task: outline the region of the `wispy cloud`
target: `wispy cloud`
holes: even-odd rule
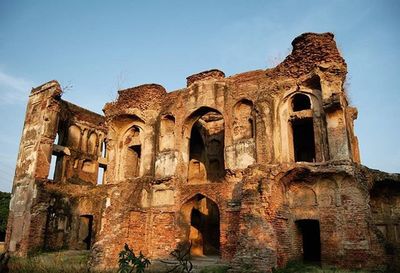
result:
[[[33,82],[19,77],[8,74],[0,70],[0,95],[2,99],[0,100],[0,104],[13,104],[23,102],[26,100],[30,90],[33,85]]]

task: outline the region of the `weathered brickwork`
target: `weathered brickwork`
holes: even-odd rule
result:
[[[187,87],[170,93],[158,84],[147,84],[119,91],[116,101],[105,104],[102,116],[62,100],[62,90],[55,80],[33,89],[29,98],[14,182],[6,242],[8,250],[14,255],[23,256],[39,250],[91,249],[90,263],[95,268],[108,268],[117,266],[118,253],[126,243],[154,259],[167,257],[177,246],[191,242],[193,255],[217,256],[230,263],[232,273],[251,269],[255,272],[268,272],[293,260],[315,261],[323,264],[354,268],[389,266],[394,270],[399,267],[400,227],[400,175],[371,170],[361,165],[358,146],[353,124],[357,116],[357,109],[350,106],[343,87],[347,71],[346,63],[338,51],[332,34],[305,33],[293,40],[293,52],[275,68],[248,72],[227,77],[219,70],[206,71],[187,77]]]

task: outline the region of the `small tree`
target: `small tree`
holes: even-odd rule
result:
[[[7,227],[7,222],[9,211],[9,206],[11,195],[10,193],[2,192],[0,192],[0,241],[4,241]]]
[[[147,267],[151,264],[150,260],[143,255],[141,251],[140,250],[139,256],[136,256],[132,249],[125,243],[124,250],[122,250],[119,254],[119,268],[118,273],[130,273],[134,272],[138,273],[142,273],[144,272],[146,267]]]
[[[193,266],[192,262],[190,261],[191,257],[190,253],[192,245],[191,241],[189,244],[184,244],[180,245],[173,251],[170,254],[176,261],[171,262],[167,261],[160,261],[166,264],[169,264],[174,266],[173,268],[167,271],[167,273],[177,272],[182,273],[188,273],[192,272]]]

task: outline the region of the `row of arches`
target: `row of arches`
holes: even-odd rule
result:
[[[191,244],[191,255],[196,256],[216,256],[220,255],[221,249],[221,217],[219,208],[216,202],[201,193],[198,193],[183,203],[179,212],[179,223],[182,230],[183,238],[183,242],[187,242]],[[321,244],[320,225],[319,220],[306,218],[304,219],[296,219],[291,227],[293,228],[295,251],[295,255],[302,256],[303,260],[309,262],[321,262]]]
[[[224,176],[224,171],[226,166],[225,151],[225,129],[227,125],[222,113],[215,109],[208,107],[200,107],[185,119],[181,133],[177,130],[175,116],[168,114],[161,116],[159,124],[156,149],[163,154],[176,152],[177,146],[177,133],[182,134],[182,143],[178,144],[184,147],[181,149],[183,162],[187,164],[187,176],[189,181],[196,183],[217,181]],[[314,110],[313,106],[315,102],[311,99],[309,94],[297,92],[291,95],[286,123],[288,127],[289,141],[293,151],[292,159],[296,162],[302,161],[309,162],[318,162],[316,154]],[[124,130],[119,130],[119,143],[121,150],[116,154],[120,154],[120,177],[125,179],[134,178],[142,175],[144,171],[142,164],[146,140],[145,122],[136,117],[137,122],[131,122],[129,126],[123,126]],[[254,105],[250,100],[244,99],[235,104],[231,121],[232,139],[234,144],[253,139],[253,143],[256,135]],[[153,153],[153,149],[146,152]]]
[[[244,99],[234,105],[233,118],[233,137],[234,141],[251,138],[254,136],[254,129],[253,104],[250,100]],[[175,119],[172,115],[168,114],[161,117],[159,133],[159,151],[164,151],[174,149],[175,145]],[[214,121],[210,119],[223,120],[223,116],[218,110],[206,107],[201,107],[189,116],[187,122],[191,128],[199,127],[203,124]],[[190,133],[197,133],[193,129]]]
[[[207,181],[216,181],[223,177],[225,168],[224,157],[225,121],[223,115],[217,110],[207,107],[201,107],[189,116],[184,123],[183,137],[184,147],[187,147],[187,153],[184,153],[184,162],[188,162],[187,176],[190,181],[194,183],[201,183]],[[141,176],[145,171],[142,165],[146,149],[148,149],[145,135],[146,127],[145,123],[137,117],[131,117],[130,127],[125,123],[114,121],[118,142],[116,155],[120,158],[118,165],[119,167],[119,178],[130,179]],[[235,105],[233,126],[236,130],[234,139],[238,141],[245,139],[253,138],[254,134],[254,129],[252,112],[253,106],[252,102],[246,100],[242,100]],[[174,116],[167,114],[160,118],[158,134],[158,151],[163,154],[176,151],[176,136],[177,130]],[[122,117],[125,119],[130,117]]]
[[[68,127],[68,132],[66,140],[59,139],[54,143],[74,149],[79,150],[85,153],[92,155],[96,155],[100,156],[105,157],[106,150],[105,148],[106,142],[105,144],[104,136],[99,134],[92,130],[81,129],[78,125],[72,125]]]
[[[207,107],[201,107],[191,114],[184,123],[183,136],[183,146],[187,148],[188,158],[183,160],[188,164],[187,174],[188,180],[194,183],[199,183],[206,181],[216,181],[224,176],[225,164],[225,121],[223,116],[218,110]],[[287,121],[294,161],[317,162],[316,154],[313,103],[309,94],[298,92],[290,97],[289,115]],[[245,140],[254,139],[255,133],[255,116],[254,105],[250,100],[244,99],[236,103],[233,109],[233,116],[231,120],[232,135],[233,143],[239,143]],[[123,141],[126,148],[124,160],[131,162],[125,172],[125,178],[132,178],[140,175],[140,163],[142,154],[144,139],[138,135],[143,134],[143,129],[135,125],[126,134],[125,138],[135,139],[131,135],[134,131],[138,140],[134,143]],[[175,116],[168,114],[161,117],[159,125],[158,146],[159,153],[176,150],[176,135],[178,131],[175,124]]]
[[[92,129],[82,128],[76,124],[71,125],[65,128],[63,123],[61,122],[53,143],[54,144],[50,162],[48,178],[54,181],[58,181],[67,179],[65,170],[69,167],[66,164],[65,156],[72,157],[69,164],[73,164],[73,169],[79,169],[74,171],[80,173],[81,170],[83,174],[79,174],[85,181],[96,183],[96,176],[97,178],[97,184],[102,184],[104,180],[105,174],[107,168],[106,159],[106,142],[104,133]],[[96,162],[96,158],[102,158],[103,160]]]

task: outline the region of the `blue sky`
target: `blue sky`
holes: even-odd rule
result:
[[[62,98],[99,113],[105,103],[115,98],[117,89],[129,87],[145,83],[159,83],[170,91],[184,87],[186,77],[194,73],[213,68],[221,69],[227,75],[274,66],[290,52],[292,39],[304,32],[334,32],[338,45],[348,64],[348,83],[351,103],[359,109],[359,117],[356,123],[356,133],[359,138],[362,161],[364,165],[390,172],[400,172],[400,149],[398,143],[400,132],[399,112],[400,96],[398,81],[400,74],[400,1],[333,1],[203,1],[28,1],[0,0],[0,147],[0,191],[10,191],[22,128],[28,94],[31,88],[53,79],[58,80],[62,86],[72,86]]]

